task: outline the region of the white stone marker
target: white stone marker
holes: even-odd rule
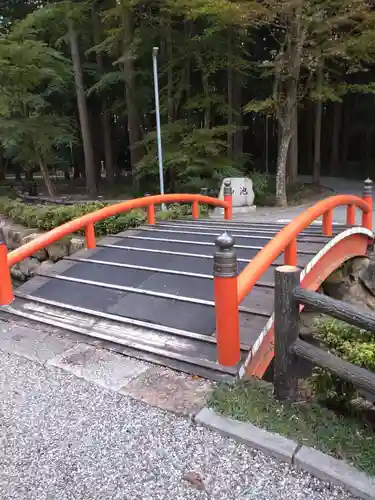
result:
[[[224,199],[224,182],[228,180],[231,182],[232,191],[233,213],[246,213],[254,210],[255,206],[253,205],[254,201],[254,197],[253,184],[250,178],[242,177],[244,178],[227,178],[223,180],[221,186],[219,195],[219,199]],[[220,213],[223,213],[223,209],[220,209]]]

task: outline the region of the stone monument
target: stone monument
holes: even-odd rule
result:
[[[246,177],[238,178],[227,178],[223,179],[221,186],[219,195],[219,199],[224,199],[224,181],[231,181],[232,192],[233,214],[240,213],[247,213],[251,212],[255,210],[254,199],[253,183],[251,179]],[[221,214],[225,211],[222,209],[218,209],[217,212]]]

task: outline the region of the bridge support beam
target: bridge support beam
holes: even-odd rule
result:
[[[195,219],[199,219],[199,206],[198,201],[194,201],[192,205],[192,217]]]
[[[155,205],[153,204],[149,204],[151,205],[147,205],[146,212],[147,210],[147,223],[150,225],[154,225],[156,224],[155,209]],[[151,194],[147,193],[146,192],[145,197],[151,196],[149,195]]]
[[[298,239],[294,238],[285,249],[284,254],[284,263],[285,265],[296,266],[297,264],[297,240]]]
[[[347,210],[347,216],[346,221],[347,225],[355,225],[356,219],[356,209],[355,205],[348,205]]]
[[[234,239],[229,233],[225,232],[215,240],[216,250],[214,254],[213,264],[214,286],[214,296],[216,316],[216,333],[218,361],[222,366],[235,366],[240,360],[240,338],[238,300],[238,287],[237,278],[238,274],[236,253],[234,249]]]
[[[85,230],[86,246],[89,249],[95,249],[96,247],[96,240],[94,224],[92,223],[91,223],[86,226]]]
[[[323,214],[323,234],[326,236],[332,236],[332,232],[333,214],[332,209],[329,209],[328,211]]]
[[[230,180],[226,180],[224,183],[224,201],[228,203],[229,205],[228,207],[224,209],[224,219],[227,220],[232,220],[232,213],[233,211],[232,206],[233,202],[232,197],[232,189]]]
[[[13,301],[14,297],[12,288],[12,284],[9,266],[8,265],[7,252],[7,248],[4,242],[0,241],[0,305],[8,305]]]

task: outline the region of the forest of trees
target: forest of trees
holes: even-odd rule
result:
[[[152,61],[152,47],[160,47],[158,59],[164,163],[167,191],[196,190],[218,182],[223,177],[268,171],[276,177],[276,202],[286,206],[286,184],[296,183],[298,173],[313,174],[314,183],[319,183],[320,175],[342,175],[361,178],[371,174],[374,159],[375,65],[375,4],[365,0],[143,0],[83,0],[50,2],[42,0],[6,0],[1,3],[0,22],[0,179],[12,170],[19,178],[22,171],[28,176],[38,169],[51,196],[54,191],[50,169],[55,168],[85,179],[88,192],[95,197],[104,167],[107,184],[114,184],[120,173],[129,172],[125,179],[136,190],[153,181],[157,187],[157,158]]]

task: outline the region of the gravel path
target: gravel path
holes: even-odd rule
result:
[[[295,500],[352,500],[351,496],[334,487],[329,487],[305,473],[301,473],[206,429],[196,427],[188,420],[149,406],[117,393],[108,391],[60,370],[44,366],[0,351],[0,499],[5,500],[131,500],[228,499],[284,500],[288,498]]]

